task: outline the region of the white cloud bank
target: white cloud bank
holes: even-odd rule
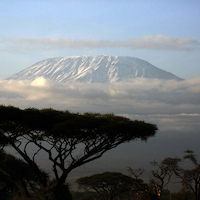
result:
[[[147,115],[150,114],[176,114],[185,113],[189,114],[198,113],[200,110],[200,78],[182,81],[166,81],[150,79],[136,79],[131,83],[96,84],[92,83],[91,84],[85,83],[76,83],[56,84],[44,79],[42,76],[33,81],[21,81],[7,80],[0,81],[0,100],[1,104],[12,105],[23,107],[37,107],[42,108],[47,107],[51,107],[59,109],[69,109],[70,111],[81,112],[99,112],[103,113],[107,112],[137,114]]]
[[[158,35],[154,36],[150,35],[147,35],[137,39],[130,39],[126,41],[117,40],[113,41],[105,40],[90,39],[76,40],[72,40],[68,38],[53,37],[49,38],[22,38],[18,37],[10,38],[2,38],[0,42],[0,46],[2,50],[9,49],[17,49],[15,48],[24,49],[42,50],[61,49],[66,49],[70,48],[74,49],[85,48],[103,48],[107,47],[116,48],[125,48],[142,49],[165,50],[181,50],[185,51],[199,49],[199,41],[195,39],[191,38],[182,38],[170,37],[162,35]]]

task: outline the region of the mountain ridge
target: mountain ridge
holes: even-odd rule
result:
[[[51,81],[64,83],[69,82],[81,82],[104,83],[120,82],[124,81],[128,82],[136,78],[151,78],[169,80],[184,80],[171,73],[158,68],[146,61],[135,57],[125,56],[111,56],[107,55],[91,56],[86,55],[84,56],[78,56],[58,57],[50,58],[40,61],[21,71],[7,78],[7,80],[11,79],[18,80],[34,80],[34,79],[42,76],[47,79],[50,79]]]

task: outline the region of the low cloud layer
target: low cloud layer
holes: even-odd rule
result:
[[[168,81],[149,79],[136,79],[131,83],[96,84],[92,83],[91,84],[85,83],[69,83],[63,84],[53,83],[41,77],[33,81],[22,81],[6,80],[0,81],[0,99],[1,103],[15,105],[21,107],[33,106],[40,107],[52,107],[60,109],[68,109],[72,111],[83,112],[91,111],[92,112],[112,112],[121,114],[123,113],[148,115],[149,114],[178,114],[182,113],[193,114],[200,111],[200,78],[182,81]]]
[[[100,40],[92,38],[93,39],[72,40],[68,38],[50,37],[52,38],[22,38],[18,37],[10,38],[2,38],[0,42],[1,42],[1,49],[6,50],[12,50],[16,49],[20,47],[20,49],[45,50],[66,49],[70,48],[74,49],[85,48],[103,48],[107,47],[116,48],[123,48],[142,49],[165,50],[181,50],[185,51],[199,49],[199,41],[195,39],[191,38],[182,38],[170,37],[162,35],[158,35],[154,36],[150,35],[147,35],[137,39],[130,39],[125,41],[117,40],[113,41],[105,40]]]

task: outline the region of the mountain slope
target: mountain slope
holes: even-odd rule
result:
[[[182,80],[182,79],[170,73],[160,69],[145,61],[134,57],[116,56],[72,56],[68,57],[63,57],[51,58],[43,60],[16,74],[6,79],[24,80],[25,79],[30,80],[34,80],[35,78],[43,76],[44,78],[52,80],[52,81],[65,83],[66,82],[86,82],[103,83],[107,83],[125,81],[130,81],[135,78],[141,78],[139,77],[148,78],[152,78],[170,80]]]

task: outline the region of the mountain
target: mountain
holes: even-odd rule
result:
[[[126,82],[136,78],[149,78],[171,80],[184,80],[170,73],[158,68],[147,62],[143,60],[134,57],[118,56],[70,56],[68,57],[59,57],[46,59],[39,62],[23,70],[22,71],[7,78],[7,80],[11,79],[20,80],[33,80],[38,77],[43,77],[50,80],[63,83],[68,82],[81,82],[104,83],[108,83],[126,81]]]

